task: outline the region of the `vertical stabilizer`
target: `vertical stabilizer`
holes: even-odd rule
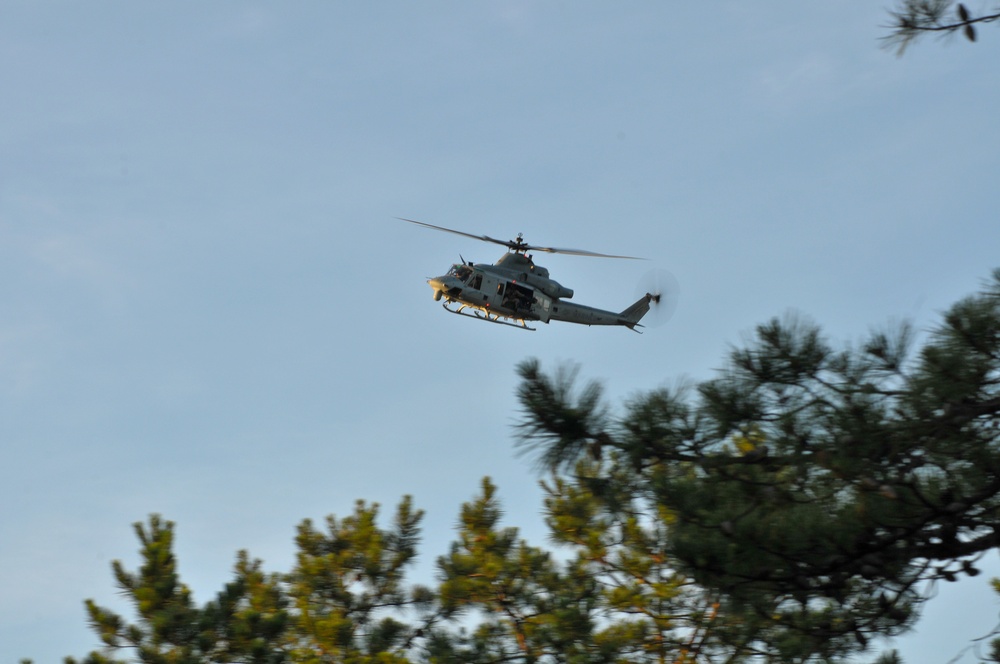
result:
[[[622,324],[632,328],[637,324],[649,310],[651,302],[659,302],[660,296],[647,293],[619,314]]]

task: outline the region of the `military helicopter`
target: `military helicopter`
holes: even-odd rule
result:
[[[642,260],[635,257],[610,255],[581,250],[537,246],[526,243],[520,233],[515,240],[504,241],[485,235],[475,235],[410,219],[398,218],[413,224],[504,246],[509,250],[494,264],[463,262],[453,265],[445,275],[428,279],[436,301],[444,300],[442,305],[447,312],[530,331],[537,329],[527,325],[527,321],[539,321],[548,324],[552,319],[586,325],[620,325],[637,332],[636,327],[643,327],[639,322],[649,310],[651,304],[659,303],[662,295],[648,292],[621,312],[613,312],[566,301],[575,293],[549,277],[548,269],[534,263],[529,251],[597,257]]]

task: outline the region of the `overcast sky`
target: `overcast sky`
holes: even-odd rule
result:
[[[548,368],[576,361],[582,378],[603,380],[612,402],[650,388],[709,377],[754,325],[793,310],[821,324],[834,344],[854,343],[873,327],[905,318],[927,331],[950,304],[975,290],[1000,262],[997,202],[1000,32],[985,26],[979,42],[925,40],[899,59],[881,47],[886,3],[676,2],[32,2],[9,0],[0,5],[0,307],[0,660],[48,662],[84,655],[99,644],[86,625],[83,599],[122,608],[110,571],[111,559],[138,564],[131,524],[157,512],[177,523],[180,572],[202,602],[227,582],[237,549],[247,549],[273,571],[291,569],[294,527],[301,519],[348,514],[359,497],[391,509],[405,493],[428,512],[418,574],[429,580],[436,556],[446,553],[461,503],[473,497],[484,474],[495,478],[511,524],[537,545],[545,545],[538,478],[514,450],[516,363],[533,356]],[[646,262],[560,256],[537,258],[582,303],[620,311],[635,299],[636,286],[650,268],[670,270],[681,286],[673,319],[645,334],[553,323],[529,333],[448,316],[424,282],[459,260],[495,261],[502,248],[401,223],[398,217],[538,244],[648,257]],[[982,576],[945,589],[901,646],[911,662],[946,662],[997,623],[1000,602]]]

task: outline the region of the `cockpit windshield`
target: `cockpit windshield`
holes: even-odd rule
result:
[[[454,264],[451,268],[448,273],[449,276],[454,276],[464,283],[466,282],[473,273],[473,269],[467,265],[463,264]]]

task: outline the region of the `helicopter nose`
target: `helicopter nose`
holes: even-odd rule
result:
[[[439,301],[443,295],[453,296],[458,294],[462,290],[460,282],[451,277],[437,277],[428,279],[427,283],[435,290],[434,299]]]
[[[442,279],[438,278],[431,278],[433,279],[428,279],[427,283],[434,289],[434,300],[437,301],[441,300],[443,293],[444,285]]]
[[[434,300],[439,302],[446,291],[450,290],[445,277],[434,277],[436,278],[429,279],[427,283],[434,289]]]

